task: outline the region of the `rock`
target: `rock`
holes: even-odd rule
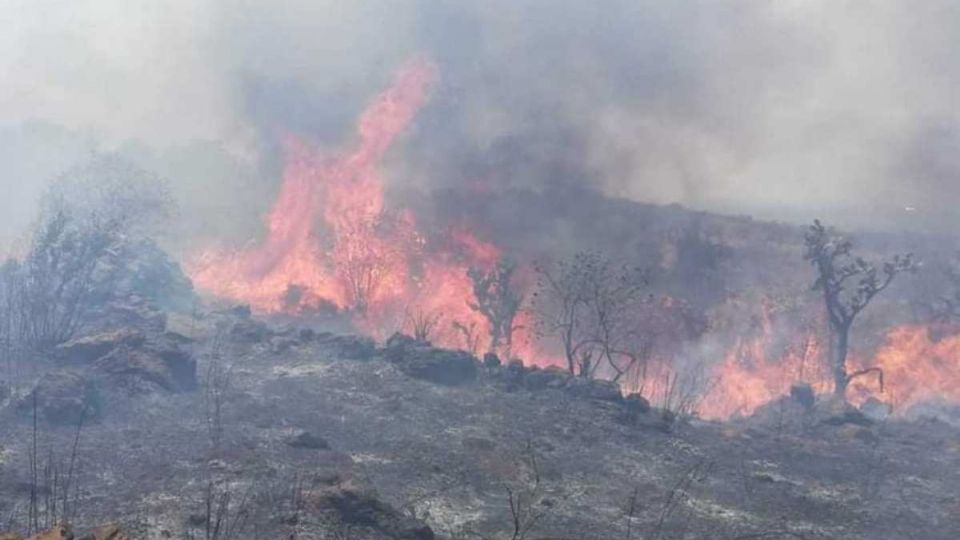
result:
[[[329,443],[323,438],[308,431],[302,431],[292,436],[286,441],[286,444],[292,447],[297,448],[325,450],[331,449]]]
[[[474,381],[477,375],[477,361],[472,355],[464,351],[458,351],[435,348],[417,341],[411,337],[396,333],[387,340],[383,353],[384,358],[393,363],[404,373],[412,377],[444,385],[454,386],[468,383]]]
[[[364,361],[372,359],[376,353],[376,345],[374,341],[368,337],[352,335],[333,335],[323,336],[320,341],[326,347],[338,358],[352,360],[359,360]]]
[[[834,426],[840,426],[850,424],[867,427],[871,426],[874,422],[863,413],[844,400],[832,397],[815,404],[814,412],[815,418],[819,423]]]
[[[642,395],[638,393],[632,393],[624,398],[624,405],[626,412],[634,414],[647,414],[651,409],[650,402]]]
[[[415,349],[421,345],[413,337],[397,332],[392,335],[386,340],[383,351],[385,359],[391,362],[399,362],[407,355],[409,350]]]
[[[623,400],[619,385],[611,381],[598,380],[594,380],[582,377],[570,377],[567,383],[566,390],[572,395],[579,397],[601,401],[619,402]]]
[[[261,321],[258,321],[249,317],[242,317],[233,324],[230,329],[230,336],[237,341],[248,343],[261,343],[265,341],[273,334],[267,325]]]
[[[486,352],[483,357],[483,365],[489,368],[501,367],[501,361],[499,357],[496,353],[492,352]]]
[[[49,371],[38,381],[31,393],[23,397],[17,405],[17,409],[21,414],[32,416],[35,402],[38,415],[51,424],[60,425],[76,425],[81,422],[99,418],[102,409],[100,395],[94,383],[78,372],[66,369]]]
[[[280,354],[286,352],[300,344],[302,340],[288,336],[277,336],[270,340],[270,349],[273,354]]]
[[[224,311],[225,314],[230,315],[236,317],[240,319],[248,319],[251,317],[252,313],[250,306],[247,304],[238,304]]]
[[[317,338],[317,333],[313,329],[309,328],[303,328],[298,331],[297,335],[301,342],[306,343],[313,341]]]
[[[122,346],[137,347],[145,343],[146,337],[141,331],[130,328],[124,328],[113,331],[104,332],[71,340],[56,347],[56,353],[59,357],[68,362],[82,364],[89,363],[102,357]]]
[[[361,528],[371,529],[386,538],[397,540],[434,540],[435,536],[431,528],[422,521],[401,513],[386,503],[378,499],[373,492],[359,490],[349,487],[343,487],[329,490],[319,496],[316,502],[317,509],[334,515],[340,523],[352,529]],[[361,534],[357,537],[367,537]]]
[[[522,361],[518,359],[513,359],[508,363],[507,368],[512,371],[521,373],[526,369]]]
[[[791,385],[790,394],[791,398],[801,405],[806,410],[811,410],[815,403],[815,393],[811,385],[805,382],[796,382]]]
[[[79,540],[129,540],[129,538],[121,529],[117,524],[110,524],[99,527],[88,533],[80,537]]]
[[[534,391],[550,388],[563,388],[569,383],[568,379],[570,378],[569,374],[563,371],[555,369],[535,369],[527,372],[523,378],[523,384],[526,389]]]
[[[137,297],[128,297],[121,300],[112,301],[101,309],[100,317],[108,324],[112,326],[127,326],[154,332],[161,332],[165,330],[167,325],[167,314],[154,306]]]
[[[189,310],[196,300],[192,283],[182,270],[179,264],[152,240],[146,239],[126,244],[122,248],[124,252],[118,259],[123,261],[123,265],[111,286],[111,291],[122,296],[136,295],[165,309],[180,310]]]
[[[477,373],[477,364],[473,356],[463,351],[453,351],[431,348],[424,348],[421,350],[405,358],[397,364],[401,371],[412,377],[443,385],[454,386],[470,383],[476,379]]]
[[[881,422],[887,419],[892,413],[892,406],[874,397],[870,397],[860,406],[859,410],[869,419],[876,422]]]
[[[189,353],[180,346],[180,342],[175,336],[166,334],[137,348],[122,346],[96,361],[93,366],[96,372],[112,378],[118,378],[131,387],[142,381],[171,392],[188,391],[197,388],[196,362]]]
[[[841,435],[850,438],[855,439],[863,443],[870,445],[877,445],[880,441],[879,436],[870,428],[858,425],[846,425],[841,428]]]

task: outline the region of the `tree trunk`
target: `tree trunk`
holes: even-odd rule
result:
[[[833,370],[834,384],[834,396],[845,400],[846,389],[850,381],[846,368],[846,361],[848,353],[849,329],[849,325],[841,325],[835,326],[831,325],[831,338],[830,349],[831,369]]]

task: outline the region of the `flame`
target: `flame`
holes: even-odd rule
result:
[[[928,400],[944,400],[960,402],[960,334],[953,332],[942,336],[936,327],[924,325],[903,325],[890,330],[885,337],[884,343],[868,363],[857,363],[855,369],[866,367],[878,367],[883,370],[885,386],[881,393],[874,376],[855,379],[849,389],[851,402],[860,403],[872,396],[891,404],[896,412],[904,412],[914,405]]]
[[[395,330],[411,332],[418,323],[431,326],[430,338],[435,344],[483,353],[489,346],[490,328],[484,317],[471,307],[473,291],[468,268],[493,269],[502,254],[498,246],[482,240],[463,227],[429,240],[417,230],[416,218],[410,211],[388,209],[378,163],[427,102],[438,73],[433,63],[415,60],[401,69],[392,86],[374,98],[357,122],[355,142],[350,149],[331,156],[293,137],[286,141],[282,187],[272,208],[265,218],[265,238],[242,249],[205,251],[184,265],[197,287],[214,295],[246,303],[259,313],[299,313],[312,310],[327,310],[348,315],[359,330],[382,339]],[[762,405],[789,393],[790,385],[797,381],[810,382],[818,392],[830,391],[831,383],[824,373],[825,348],[817,333],[800,333],[788,347],[777,346],[771,312],[764,306],[757,333],[739,338],[708,374],[713,383],[697,409],[703,417],[716,419],[753,413]],[[850,358],[850,371],[876,366],[885,371],[886,387],[882,393],[874,380],[859,377],[850,385],[850,399],[859,404],[874,395],[902,410],[927,399],[944,398],[960,401],[960,333],[941,336],[924,325],[907,325],[890,330],[883,345],[871,359]],[[516,317],[512,345],[498,353],[523,358],[527,365],[563,365],[538,349],[530,313],[522,310]],[[670,391],[661,381],[677,380],[679,368],[666,358],[656,360],[647,390],[653,394]]]
[[[700,404],[697,411],[706,419],[721,419],[739,415],[747,416],[755,412],[759,407],[789,393],[792,384],[799,381],[810,383],[817,392],[827,391],[828,386],[823,371],[824,347],[820,338],[815,334],[803,334],[777,351],[773,317],[768,305],[763,305],[757,334],[751,337],[737,339],[732,347],[712,370],[713,385]]]
[[[801,381],[810,383],[818,393],[827,391],[828,383],[817,368],[822,365],[823,347],[818,338],[812,335],[799,339],[796,347],[791,347],[781,355],[772,356],[768,353],[770,342],[768,334],[746,340],[739,340],[713,370],[715,383],[698,408],[702,417],[710,419],[722,419],[738,415],[747,416],[754,413],[759,407],[789,393],[792,384]]]
[[[850,384],[847,397],[852,404],[859,405],[873,397],[891,405],[895,413],[903,413],[913,406],[924,401],[943,400],[960,402],[960,333],[954,331],[945,335],[933,325],[910,324],[894,327],[886,333],[883,345],[871,356],[850,355],[847,371],[851,373],[867,368],[878,367],[884,372],[884,385],[882,390],[875,372],[856,378]],[[713,371],[717,384],[704,398],[699,407],[700,416],[710,419],[723,419],[738,415],[750,415],[763,405],[788,394],[792,383],[799,381],[810,383],[817,393],[832,392],[833,384],[826,366],[827,350],[818,336],[814,334],[803,336],[782,355],[770,355],[771,330],[767,319],[762,334],[751,339],[739,341]]]
[[[424,61],[413,61],[401,69],[392,86],[375,98],[362,114],[356,128],[356,143],[351,150],[331,157],[293,137],[286,141],[283,181],[278,197],[266,218],[266,237],[262,242],[237,250],[211,250],[201,253],[185,265],[196,286],[215,296],[246,303],[258,313],[296,313],[325,309],[350,315],[357,329],[381,339],[398,329],[412,333],[417,322],[431,326],[430,340],[439,345],[484,352],[489,344],[490,328],[484,317],[469,306],[474,296],[468,268],[492,269],[502,255],[499,248],[464,229],[453,230],[433,246],[418,232],[415,216],[407,210],[388,210],[378,164],[401,133],[408,128],[417,113],[427,102],[438,72],[434,65]],[[536,355],[528,324],[519,324],[511,354]]]

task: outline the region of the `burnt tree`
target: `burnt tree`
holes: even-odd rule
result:
[[[887,289],[900,273],[914,271],[917,267],[912,254],[898,255],[878,266],[852,254],[853,244],[849,240],[836,236],[816,219],[806,233],[804,258],[813,266],[818,275],[812,288],[822,294],[828,318],[830,334],[830,366],[834,380],[834,393],[836,397],[845,398],[846,390],[850,382],[857,377],[873,372],[878,373],[881,389],[883,385],[883,371],[877,367],[866,368],[852,373],[848,373],[846,362],[848,356],[850,331],[855,320],[878,294]]]
[[[641,312],[651,304],[651,297],[644,292],[647,282],[645,273],[635,267],[617,266],[607,259],[595,253],[579,253],[570,261],[562,261],[550,267],[537,266],[538,280],[532,303],[539,336],[557,338],[561,343],[569,372],[586,377],[594,377],[601,366],[612,372],[612,379],[618,380],[645,356],[642,344],[650,329],[642,324]]]
[[[586,313],[589,308],[586,276],[597,263],[598,257],[592,254],[578,253],[571,262],[561,261],[551,266],[541,265],[534,266],[538,276],[536,291],[533,294],[532,305],[537,323],[537,333],[542,337],[557,337],[561,343],[568,370],[571,374],[576,374],[578,365],[588,363],[591,353],[587,350],[591,343],[587,328]]]
[[[499,352],[509,357],[511,351],[514,321],[524,298],[511,284],[512,278],[516,265],[510,260],[500,260],[492,270],[486,271],[475,267],[468,271],[468,277],[471,279],[475,301],[468,304],[471,309],[483,315],[490,327],[490,341],[488,345],[488,352]]]

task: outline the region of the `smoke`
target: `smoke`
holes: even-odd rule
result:
[[[819,1],[669,2],[654,0],[486,0],[352,0],[231,1],[7,0],[0,8],[4,34],[0,39],[0,140],[4,141],[2,188],[13,195],[0,203],[0,228],[6,236],[21,225],[40,184],[92,150],[117,150],[170,180],[185,207],[185,220],[216,217],[255,225],[277,183],[282,142],[289,133],[332,148],[346,143],[356,114],[405,59],[422,55],[439,64],[442,80],[430,105],[387,161],[389,181],[404,187],[515,186],[538,189],[583,184],[620,197],[804,222],[815,215],[848,225],[952,231],[958,226],[952,206],[960,199],[960,117],[955,100],[960,70],[955,44],[960,36],[960,5],[950,0],[846,2]]]

